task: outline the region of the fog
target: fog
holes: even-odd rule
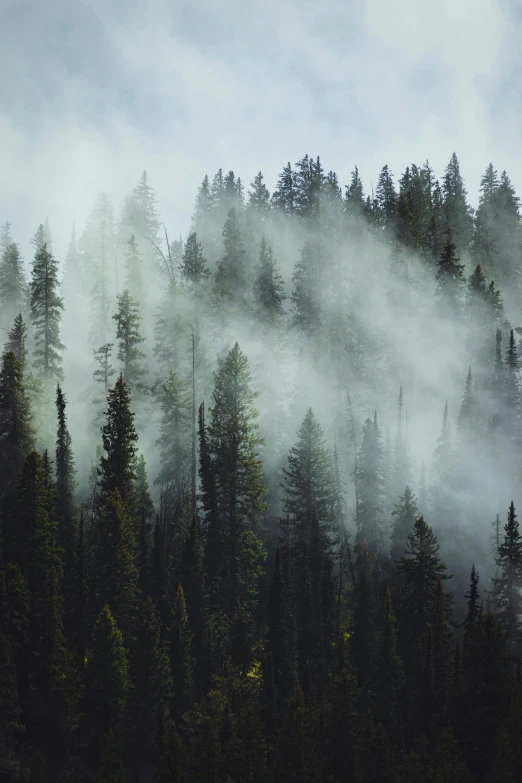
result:
[[[109,2],[103,7],[89,1],[74,8],[57,0],[22,16],[17,4],[8,4],[0,58],[16,76],[2,81],[0,128],[4,187],[0,189],[0,223],[9,222],[29,276],[34,252],[29,239],[48,217],[65,303],[62,325],[64,384],[81,498],[88,495],[88,474],[99,442],[93,350],[115,339],[116,296],[124,291],[126,242],[134,234],[142,261],[143,286],[139,295],[148,389],[163,381],[167,371],[154,354],[154,329],[162,303],[175,322],[178,375],[190,378],[190,325],[198,327],[197,401],[211,406],[212,376],[218,360],[237,341],[247,356],[259,397],[266,476],[276,495],[269,516],[275,520],[280,469],[309,405],[322,423],[329,447],[338,451],[347,506],[346,525],[355,531],[353,464],[364,420],[376,412],[384,443],[396,441],[398,390],[403,390],[412,486],[417,493],[423,463],[431,487],[431,467],[447,400],[457,462],[471,481],[449,489],[454,547],[446,530],[443,544],[454,560],[448,566],[468,570],[473,558],[486,577],[492,566],[489,537],[496,513],[504,517],[510,500],[520,503],[520,476],[506,472],[506,463],[519,458],[507,443],[503,461],[459,445],[457,422],[469,366],[481,392],[489,371],[470,344],[470,322],[441,316],[437,305],[435,271],[418,252],[402,249],[410,280],[393,280],[395,304],[390,300],[390,261],[394,244],[370,227],[362,216],[347,222],[343,216],[318,225],[273,214],[267,218],[240,206],[247,257],[249,297],[262,235],[270,242],[286,286],[285,315],[276,326],[263,327],[254,317],[252,300],[243,312],[220,317],[208,301],[195,304],[180,280],[178,242],[196,228],[211,272],[210,290],[223,249],[221,233],[227,210],[215,214],[201,233],[192,220],[195,195],[204,175],[232,169],[243,183],[246,202],[253,178],[260,169],[272,194],[283,166],[309,152],[337,171],[343,191],[357,162],[366,195],[373,195],[381,167],[388,163],[397,180],[408,164],[429,160],[440,182],[452,151],[457,150],[471,206],[479,205],[479,181],[490,159],[521,191],[520,137],[511,114],[520,99],[512,79],[517,48],[509,45],[518,28],[498,2],[449,4],[401,2],[392,13],[385,1],[367,0],[357,16],[344,4],[255,3],[250,14],[237,3],[204,4],[197,10],[158,1],[146,6]],[[292,275],[306,241],[325,242],[327,260],[317,292],[321,333],[310,338],[292,324]],[[151,392],[134,401],[137,427],[153,493],[160,462],[156,446],[160,415],[158,396]],[[158,235],[147,237],[138,221],[125,216],[125,199],[145,169],[157,200]],[[520,325],[517,290],[501,284],[493,269],[486,272],[500,287],[506,310],[499,322]],[[73,223],[78,243],[79,268],[66,267]],[[169,275],[162,270],[171,255],[177,290],[168,298]],[[479,339],[489,347],[493,372],[495,329]],[[98,281],[104,288],[104,318],[92,286]],[[472,273],[476,259],[464,249],[465,277]],[[490,413],[485,395],[481,412],[485,434]],[[423,510],[436,529],[442,525],[429,507]],[[50,424],[43,422],[40,435],[45,446]],[[107,194],[103,210],[95,210],[101,192]],[[24,45],[15,47],[11,33],[15,28]],[[354,339],[365,361],[355,362]],[[349,416],[356,422],[355,445]],[[504,325],[503,355],[509,338]]]

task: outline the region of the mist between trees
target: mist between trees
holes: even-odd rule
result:
[[[522,779],[522,756],[515,739],[522,723],[518,661],[521,637],[522,546],[515,512],[522,486],[522,427],[519,371],[522,234],[518,200],[507,175],[487,166],[475,211],[471,209],[455,153],[439,181],[428,164],[408,166],[397,182],[385,165],[374,193],[366,195],[356,167],[346,188],[312,156],[285,166],[271,194],[260,171],[247,189],[233,171],[205,178],[197,191],[191,225],[183,236],[170,236],[145,171],[116,219],[110,196],[101,192],[82,230],[73,229],[66,257],[57,263],[49,220],[34,232],[34,258],[23,260],[8,221],[0,231],[0,325],[6,338],[0,375],[1,593],[0,665],[3,675],[0,770],[12,780],[121,780],[304,781],[512,781]]]

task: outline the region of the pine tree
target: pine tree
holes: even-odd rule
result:
[[[134,414],[130,409],[130,391],[121,373],[113,388],[109,390],[107,401],[106,422],[102,428],[102,434],[103,446],[105,454],[101,455],[99,471],[102,499],[108,497],[114,490],[118,490],[123,503],[130,503],[133,490],[133,483],[135,479],[134,464],[137,449],[136,444],[138,438],[134,425]]]
[[[191,405],[186,382],[178,378],[172,369],[162,386],[161,406],[162,414],[160,429],[160,436],[156,443],[160,452],[160,470],[155,482],[165,488],[168,500],[173,507],[181,498],[188,485],[191,455],[190,450],[190,421]]]
[[[109,384],[112,377],[116,371],[112,366],[110,362],[111,352],[112,354],[113,343],[108,343],[93,351],[94,357],[99,366],[93,371],[93,379],[102,387],[103,393],[103,401],[105,402],[109,388]]]
[[[272,196],[272,204],[275,209],[281,211],[281,213],[287,216],[292,216],[296,210],[296,193],[295,174],[289,161],[279,176],[277,186]]]
[[[419,516],[419,505],[415,496],[411,489],[407,485],[403,495],[399,498],[399,502],[392,512],[393,519],[391,542],[391,559],[394,564],[397,561],[404,555],[408,539],[415,521]]]
[[[503,542],[499,546],[496,562],[499,574],[493,581],[494,589],[493,598],[497,616],[507,637],[510,648],[517,649],[521,639],[522,593],[522,538],[519,531],[519,524],[516,517],[514,504],[512,500],[508,513],[508,519],[504,528],[505,534]]]
[[[256,211],[260,215],[264,215],[270,210],[270,194],[266,186],[262,172],[261,171],[256,174],[253,184],[252,182],[250,186],[253,190],[248,192],[248,206]]]
[[[384,488],[383,461],[383,450],[376,412],[373,421],[369,418],[364,422],[361,445],[357,462],[356,482],[357,498],[356,516],[357,532],[357,545],[380,546],[382,541],[383,492]]]
[[[451,578],[448,574],[446,566],[439,557],[439,545],[429,525],[421,517],[414,522],[413,530],[408,537],[405,554],[399,559],[397,566],[397,572],[403,579],[403,608],[409,619],[408,639],[414,646],[409,648],[411,652],[424,630],[426,622],[429,622],[432,602],[434,593],[437,586],[437,579],[444,580]]]
[[[26,281],[23,266],[23,261],[20,255],[18,247],[15,243],[10,243],[3,252],[0,259],[0,305],[2,313],[2,319],[5,328],[11,325],[16,315],[25,309],[26,295]]]
[[[134,635],[138,603],[138,585],[137,548],[135,532],[135,526],[126,506],[122,500],[118,489],[113,489],[109,495],[104,497],[99,516],[95,519],[92,533],[93,561],[91,591],[91,607],[97,615],[100,606],[109,605],[115,619],[124,636],[127,645]]]
[[[189,621],[182,585],[179,585],[175,593],[170,636],[170,658],[173,681],[172,701],[174,714],[179,717],[192,706],[194,695],[194,667],[195,663],[192,652],[193,635]]]
[[[96,763],[103,749],[107,733],[111,730],[118,738],[127,701],[130,682],[129,677],[129,666],[122,635],[108,606],[105,606],[101,611],[96,622],[92,639],[87,653],[84,680],[84,689],[81,707],[83,718],[83,733],[88,743],[88,756]]]
[[[185,244],[182,260],[180,268],[182,279],[186,281],[193,289],[195,294],[200,295],[202,286],[210,275],[206,260],[203,254],[203,246],[198,240],[197,234],[193,231],[189,236]]]
[[[127,250],[125,256],[125,272],[124,285],[125,291],[128,291],[134,302],[140,302],[143,306],[145,292],[142,271],[142,259],[134,235],[131,236],[127,243]]]
[[[58,264],[45,245],[35,254],[30,285],[31,295],[31,317],[33,325],[35,346],[34,353],[34,365],[45,384],[49,387],[52,382],[63,380],[61,351],[64,347],[60,340],[60,321],[63,308],[63,301],[58,295]]]
[[[146,357],[139,347],[145,340],[140,334],[139,328],[141,320],[139,313],[139,306],[130,295],[129,291],[125,290],[118,298],[118,311],[113,317],[117,324],[118,358],[122,365],[121,370],[124,381],[132,388],[138,391],[143,391],[143,383],[141,379],[147,372],[142,366],[142,360]]]
[[[333,518],[332,511],[334,491],[330,458],[327,452],[323,431],[311,408],[307,413],[299,430],[296,443],[292,448],[288,456],[288,466],[283,468],[283,481],[284,497],[283,506],[285,513],[290,515],[290,528],[297,548],[301,549],[309,540],[312,527],[312,519],[315,512],[326,534],[333,532]]]
[[[467,602],[467,611],[464,623],[464,647],[469,636],[473,631],[481,618],[481,604],[479,604],[479,575],[473,563],[470,576],[470,584],[469,589],[465,595]]]
[[[76,510],[74,502],[75,476],[76,471],[71,446],[71,437],[69,433],[65,411],[66,407],[66,400],[61,388],[57,385],[56,404],[58,420],[55,459],[56,482],[55,489],[55,510],[58,529],[57,534],[57,542],[63,552],[64,582],[64,591],[66,603],[66,616],[72,611],[71,599],[75,548],[76,542]]]
[[[255,529],[265,505],[265,491],[262,466],[258,451],[263,442],[259,435],[258,414],[254,404],[258,394],[253,390],[247,358],[236,343],[224,359],[219,360],[218,370],[214,376],[213,406],[207,431],[208,443],[208,472],[211,479],[212,503],[207,505],[205,524],[207,539],[206,557],[209,579],[220,579],[220,591],[226,616],[237,624],[237,633],[247,632],[257,600],[257,578],[265,555]],[[219,538],[212,539],[212,530],[219,530]],[[209,586],[211,593],[215,586],[210,582]],[[238,639],[238,647],[244,648]]]
[[[351,173],[351,180],[345,191],[345,209],[348,215],[353,218],[357,218],[362,214],[364,207],[364,194],[362,182],[360,178],[357,165]]]
[[[512,440],[516,440],[520,428],[519,421],[520,390],[518,374],[518,361],[517,348],[513,330],[510,330],[510,337],[505,359],[504,386],[505,412],[504,412],[506,432],[507,436]]]
[[[14,353],[16,359],[20,365],[23,377],[27,364],[27,327],[24,321],[21,313],[15,316],[12,329],[8,333],[8,339],[5,348],[5,352],[10,352]]]
[[[284,291],[284,284],[275,258],[271,247],[263,235],[260,247],[257,274],[254,284],[254,294],[259,317],[263,322],[274,323],[280,319],[283,313],[283,308],[282,304],[286,297]]]
[[[397,206],[397,195],[393,181],[393,176],[388,166],[386,164],[380,172],[376,191],[376,198],[379,220],[379,227],[385,236],[391,236],[394,229]]]
[[[242,234],[240,214],[233,206],[228,213],[222,232],[223,237],[224,253],[217,267],[215,282],[215,291],[218,300],[223,307],[232,302],[241,303],[246,299],[247,272],[246,267],[246,256]]]
[[[437,262],[437,270],[436,274],[437,286],[437,293],[443,314],[452,317],[458,316],[460,312],[462,292],[463,292],[464,281],[463,272],[464,266],[459,263],[455,243],[449,238],[445,244],[442,252]]]
[[[2,488],[0,492],[0,497],[6,497],[13,491],[19,476],[26,454],[32,449],[34,432],[31,425],[31,414],[29,400],[25,392],[22,380],[22,371],[21,366],[11,351],[3,355],[0,376],[0,437],[2,445],[0,452],[0,474],[2,481]]]
[[[320,297],[320,283],[319,279],[320,259],[320,253],[317,241],[306,240],[303,246],[300,259],[296,263],[292,277],[293,289],[291,299],[293,307],[292,312],[292,323],[303,332],[305,336],[309,338],[318,331],[320,320],[320,311],[319,307]]]
[[[461,253],[469,248],[473,223],[473,213],[466,200],[467,194],[456,154],[454,152],[446,168],[444,178],[442,182],[443,200],[443,212],[446,232],[455,237],[456,245]]]

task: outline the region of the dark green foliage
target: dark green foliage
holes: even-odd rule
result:
[[[87,744],[87,755],[95,764],[106,745],[106,737],[109,730],[118,738],[128,696],[129,684],[129,666],[122,635],[108,606],[104,606],[95,624],[93,636],[87,652],[84,679],[84,688],[81,707],[83,715],[82,733]]]
[[[25,456],[32,449],[34,435],[31,425],[31,415],[29,401],[24,389],[22,377],[22,368],[12,351],[3,355],[0,376],[0,473],[2,480],[2,488],[0,492],[0,496],[5,497],[14,489],[20,473]]]
[[[455,238],[456,245],[461,253],[467,250],[470,244],[473,221],[472,211],[467,202],[467,194],[456,154],[454,152],[446,169],[442,183],[444,227],[447,233]]]
[[[259,317],[263,322],[274,323],[280,319],[283,313],[282,303],[286,297],[284,291],[284,285],[271,247],[263,235],[260,247],[256,279],[254,283],[254,295]]]
[[[146,354],[138,347],[145,341],[140,335],[139,328],[141,320],[138,303],[133,299],[128,290],[124,290],[122,294],[118,296],[118,312],[113,317],[117,325],[116,337],[118,342],[118,359],[121,363],[121,370],[123,378],[128,386],[137,390],[143,390],[143,384],[140,379],[147,373],[141,364]]]
[[[106,422],[102,428],[102,440],[105,453],[101,456],[99,471],[102,501],[117,489],[124,503],[131,501],[135,476],[134,468],[138,437],[134,427],[134,414],[130,409],[130,391],[121,373],[113,388],[109,390],[107,399]]]
[[[217,300],[223,308],[232,303],[242,304],[246,297],[246,256],[239,211],[233,207],[229,212],[223,228],[223,239],[224,253],[218,265],[215,280],[215,291]]]
[[[208,502],[205,523],[207,538],[206,557],[209,579],[219,579],[222,604],[228,617],[246,631],[256,605],[257,593],[257,582],[264,553],[255,531],[261,513],[265,507],[265,489],[261,462],[258,451],[262,443],[259,433],[258,414],[254,404],[258,395],[252,388],[247,359],[237,343],[221,361],[214,379],[213,405],[203,448],[208,450],[208,464],[205,468],[209,478],[213,502]],[[216,586],[210,582],[209,587],[212,593]],[[237,644],[242,647],[238,637]]]
[[[24,321],[21,312],[15,317],[12,329],[8,332],[8,339],[6,345],[6,352],[10,352],[14,353],[17,360],[21,367],[22,375],[24,374],[27,364],[27,327]]]
[[[202,181],[190,230],[171,241],[160,220],[146,171],[126,199],[117,233],[109,197],[101,193],[78,242],[73,232],[64,266],[67,402],[62,391],[60,325],[62,306],[48,222],[36,231],[32,283],[26,286],[23,264],[7,223],[0,230],[0,307],[6,340],[0,373],[0,778],[15,781],[258,783],[514,783],[522,778],[522,547],[513,502],[503,532],[496,509],[520,486],[522,446],[521,390],[519,372],[522,227],[520,202],[506,173],[486,169],[476,213],[471,210],[455,154],[439,184],[429,163],[409,164],[396,185],[388,165],[381,169],[375,195],[354,167],[344,198],[338,175],[308,154],[283,169],[272,197],[259,171],[245,200],[242,179],[227,167]],[[432,430],[433,407],[447,395],[439,439]],[[409,438],[415,460],[433,459],[429,487],[425,468],[411,470]],[[143,337],[155,339],[146,382]],[[291,280],[288,311],[279,263]],[[495,515],[494,564],[486,535]],[[449,576],[444,559],[455,573],[452,596],[444,589]],[[248,342],[252,374],[235,334]],[[70,432],[78,434],[76,480]],[[96,345],[92,387],[86,361]],[[54,439],[52,397],[56,384],[57,435]],[[93,396],[94,412],[83,417],[82,404]],[[376,407],[388,434],[384,446],[377,420]],[[395,429],[392,390],[400,390]],[[115,375],[112,338],[123,370]],[[145,454],[156,481],[149,491]],[[290,433],[307,409],[293,446]],[[89,477],[85,467],[99,432]],[[320,406],[321,428],[309,405]],[[31,299],[32,323],[23,323]],[[459,416],[451,432],[449,409]],[[409,427],[403,390],[408,390]]]
[[[508,519],[504,529],[505,533],[504,538],[498,549],[496,561],[498,575],[494,579],[494,588],[493,599],[498,618],[507,637],[509,645],[513,648],[518,647],[521,631],[522,601],[522,538],[519,531],[519,524],[516,516],[513,501],[511,503],[508,513]]]
[[[175,592],[171,623],[170,640],[170,661],[173,680],[172,693],[172,704],[174,714],[179,717],[192,706],[194,698],[194,681],[193,634],[189,620],[182,586],[180,584]]]
[[[163,486],[171,504],[174,506],[181,496],[189,481],[190,453],[190,427],[191,403],[186,382],[178,378],[171,370],[162,387],[161,405],[162,415],[160,427],[160,436],[157,442],[161,457],[161,467],[155,483]]]
[[[182,260],[182,263],[180,268],[182,277],[186,282],[193,286],[196,292],[199,292],[201,285],[210,275],[210,271],[207,266],[203,253],[203,245],[198,240],[197,235],[194,231],[189,236],[185,244]]]
[[[71,560],[76,542],[76,510],[74,502],[75,477],[76,473],[71,445],[71,437],[69,433],[65,411],[66,407],[66,399],[61,388],[57,385],[56,404],[58,422],[55,458],[56,483],[55,490],[55,503],[58,528],[58,543],[64,552],[66,565],[65,582],[69,588],[72,564]]]
[[[285,215],[290,216],[294,214],[296,210],[296,193],[295,174],[289,161],[279,176],[277,186],[272,195],[272,203],[274,207]]]
[[[30,285],[31,297],[31,317],[34,333],[34,365],[43,381],[48,386],[54,382],[63,380],[62,363],[61,353],[64,347],[60,340],[60,330],[61,312],[63,308],[63,301],[58,295],[58,265],[45,243],[37,252],[34,258]]]
[[[448,238],[437,262],[437,270],[436,274],[437,286],[437,292],[441,305],[442,313],[449,317],[455,317],[460,313],[461,301],[464,283],[463,271],[464,267],[459,261],[455,243]]]
[[[399,560],[397,564],[397,571],[403,580],[403,607],[408,616],[408,622],[407,635],[409,643],[415,645],[423,632],[426,622],[429,622],[433,598],[438,584],[438,579],[445,580],[452,578],[447,573],[446,566],[439,557],[439,545],[429,525],[421,517],[414,522],[412,533],[408,536],[405,553]]]
[[[133,521],[125,504],[122,500],[119,491],[116,489],[104,498],[103,505],[93,524],[92,538],[93,554],[93,563],[91,589],[92,593],[91,598],[92,608],[96,615],[101,607],[105,605],[110,606],[117,624],[123,633],[127,645],[134,634],[138,600],[138,584],[139,574],[137,564],[136,539]]]

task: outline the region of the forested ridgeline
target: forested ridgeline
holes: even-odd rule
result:
[[[522,234],[518,199],[506,173],[487,166],[476,209],[471,209],[455,154],[438,182],[428,163],[409,166],[396,184],[385,165],[374,193],[365,197],[357,168],[343,194],[336,174],[308,155],[284,168],[271,195],[259,172],[246,195],[240,178],[220,171],[200,185],[187,238],[170,239],[146,173],[125,200],[117,222],[109,195],[101,193],[80,235],[73,234],[62,267],[55,258],[49,221],[39,226],[32,240],[34,255],[27,267],[7,222],[0,231],[0,323],[4,336],[0,389],[0,780],[13,781],[280,783],[515,783],[522,780],[522,542],[515,507],[522,493],[522,426],[519,372]]]

